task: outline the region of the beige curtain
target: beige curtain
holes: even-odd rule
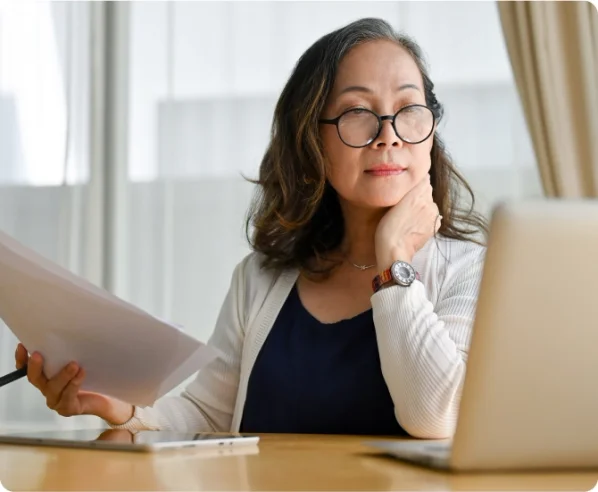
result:
[[[498,6],[507,47],[534,147],[545,192],[547,196],[568,197],[598,197],[598,11],[590,2],[516,1],[499,1]]]

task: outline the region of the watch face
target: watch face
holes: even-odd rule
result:
[[[405,262],[397,261],[392,265],[391,270],[391,274],[393,278],[397,284],[405,286],[409,286],[415,279],[415,271],[411,265]]]

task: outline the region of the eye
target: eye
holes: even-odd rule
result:
[[[404,106],[399,110],[403,113],[409,114],[418,113],[423,110],[423,109],[421,105],[416,103],[411,103],[406,106]]]
[[[357,115],[369,112],[366,108],[362,107],[351,107],[346,109],[342,112],[350,112]]]
[[[410,105],[403,107],[400,111],[404,113],[415,113],[421,110],[421,107],[414,105]]]
[[[363,113],[364,111],[368,111],[362,106],[351,106],[347,108],[342,112],[351,111],[352,111],[356,113]]]

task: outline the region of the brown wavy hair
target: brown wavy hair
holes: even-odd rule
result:
[[[331,260],[330,254],[339,247],[344,236],[344,221],[337,194],[326,178],[326,167],[318,121],[334,83],[338,66],[345,55],[355,46],[374,40],[390,40],[407,50],[416,62],[423,79],[426,104],[433,112],[438,123],[443,117],[443,107],[434,94],[434,85],[431,80],[420,48],[410,37],[396,32],[384,19],[366,18],[349,24],[320,38],[299,59],[277,102],[274,114],[270,142],[261,163],[258,180],[250,180],[258,186],[246,221],[246,234],[252,248],[264,256],[263,267],[279,269],[298,268],[307,273],[316,274],[329,273],[338,263],[333,261],[323,268],[319,260]],[[475,199],[471,188],[452,162],[439,135],[435,131],[431,154],[431,182],[433,189],[433,198],[443,218],[438,234],[447,238],[472,241],[481,244],[480,233],[486,235],[487,229],[485,218],[474,211]],[[462,203],[463,193],[469,198],[467,206]]]

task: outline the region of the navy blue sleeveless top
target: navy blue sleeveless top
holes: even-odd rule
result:
[[[250,375],[240,432],[253,433],[304,433],[382,435],[406,435],[394,416],[394,405],[382,375],[373,319],[372,310],[364,312],[351,319],[331,324],[320,323],[304,308],[294,285],[257,357]]]

